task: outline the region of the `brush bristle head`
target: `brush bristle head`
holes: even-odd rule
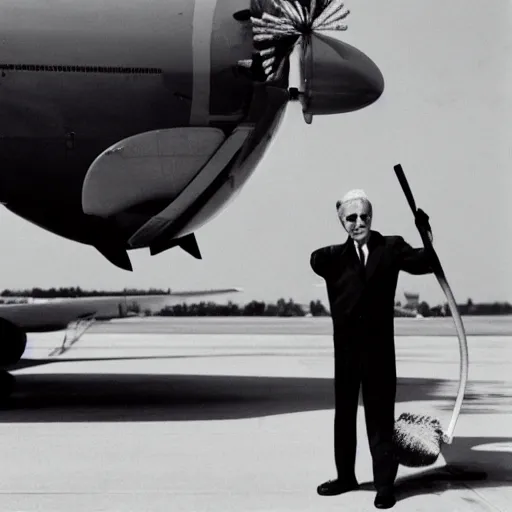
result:
[[[431,465],[436,461],[440,453],[443,435],[443,431],[440,422],[436,419],[429,416],[406,413],[402,413],[395,423],[393,440],[397,457],[400,464],[411,467],[419,467]]]

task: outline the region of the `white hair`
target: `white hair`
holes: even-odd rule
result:
[[[341,200],[342,204],[349,201],[357,199],[364,199],[368,200],[368,197],[363,189],[353,189],[346,193]]]
[[[355,200],[361,200],[369,205],[370,213],[371,215],[372,211],[372,205],[369,199],[364,190],[360,189],[353,189],[346,193],[341,200],[336,201],[336,210],[340,216],[342,208],[345,204]]]

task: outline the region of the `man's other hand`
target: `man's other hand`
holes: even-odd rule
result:
[[[419,231],[427,231],[427,233],[431,243],[433,242],[433,238],[432,231],[431,227],[429,223],[429,217],[422,209],[418,208],[415,214],[415,223]]]

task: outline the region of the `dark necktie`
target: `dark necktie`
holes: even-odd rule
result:
[[[362,279],[366,281],[366,279],[365,258],[362,249],[362,247],[358,245],[358,250],[360,262],[359,273]]]
[[[358,246],[358,249],[360,261],[364,269],[365,266],[365,256],[361,246]]]

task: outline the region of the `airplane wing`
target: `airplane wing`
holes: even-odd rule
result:
[[[59,330],[67,328],[70,323],[80,321],[85,319],[102,320],[125,317],[137,307],[141,311],[150,310],[154,312],[188,297],[198,297],[240,292],[241,288],[218,289],[172,292],[168,294],[146,295],[134,295],[47,299],[36,302],[17,304],[0,304],[0,317],[10,321],[26,332],[43,332]]]
[[[223,294],[238,292],[240,292],[243,290],[240,288],[228,288],[226,289],[199,290],[172,292],[171,295],[176,298],[183,298],[201,296],[205,296]]]

